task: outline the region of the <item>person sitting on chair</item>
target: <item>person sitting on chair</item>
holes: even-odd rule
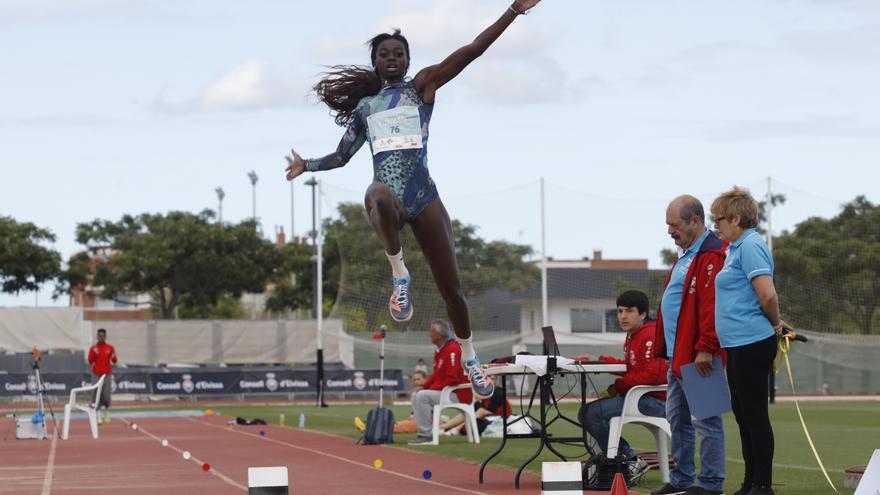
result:
[[[473,405],[474,406],[478,432],[481,435],[486,428],[492,421],[488,417],[495,416],[511,415],[511,409],[509,401],[504,400],[503,391],[497,387],[495,387],[493,394],[490,398],[476,401]],[[440,426],[444,434],[449,435],[461,435],[466,434],[464,427],[465,419],[464,414],[460,413],[447,421],[442,422]],[[489,376],[489,380],[494,383],[494,376]]]
[[[616,300],[618,320],[621,327],[627,334],[624,344],[624,360],[611,356],[599,356],[599,360],[615,364],[626,364],[627,370],[608,387],[607,392],[608,397],[601,398],[588,404],[580,411],[579,418],[584,427],[595,439],[602,452],[607,453],[611,417],[621,416],[626,392],[637,385],[661,385],[667,382],[668,363],[665,359],[657,358],[654,353],[655,322],[648,318],[648,299],[644,292],[631,290],[621,294]],[[665,417],[665,392],[650,392],[639,399],[639,411],[643,414],[656,417]],[[643,475],[649,468],[645,461],[635,456],[633,451],[625,439],[621,437],[618,452],[629,460],[631,474],[633,478]],[[579,359],[596,360],[596,356],[586,355]]]
[[[415,439],[409,442],[410,445],[418,445],[429,444],[433,442],[432,425],[433,408],[440,402],[441,392],[445,387],[470,383],[468,377],[463,373],[460,362],[462,355],[461,347],[455,339],[452,329],[447,321],[440,319],[432,321],[428,334],[432,342],[436,347],[432,373],[422,385],[422,388],[412,395],[412,408],[418,435]],[[473,394],[471,388],[465,388],[451,393],[451,399],[464,403],[471,403]]]

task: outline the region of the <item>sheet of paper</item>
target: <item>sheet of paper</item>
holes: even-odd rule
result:
[[[540,355],[517,355],[515,358],[515,364],[525,366],[531,370],[538,376],[543,376],[547,374],[547,360],[548,356]],[[557,356],[556,355],[557,365],[564,365],[574,363],[573,359]]]
[[[700,375],[694,362],[681,367],[682,381],[684,391],[687,399],[691,414],[698,419],[703,419],[715,416],[719,416],[732,410],[729,391],[724,367],[720,357],[716,355],[713,360],[713,371],[708,377]]]

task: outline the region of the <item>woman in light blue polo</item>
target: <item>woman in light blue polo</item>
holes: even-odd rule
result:
[[[774,493],[771,487],[774,440],[768,409],[768,378],[777,350],[777,338],[786,326],[780,317],[777,293],[773,281],[774,261],[765,241],[755,228],[758,222],[758,204],[745,189],[735,187],[714,200],[711,211],[719,237],[729,243],[729,251],[723,267],[715,279],[716,300],[715,309],[716,332],[721,346],[727,352],[727,375],[733,409],[740,433],[745,471],[742,487],[733,495],[765,495]]]

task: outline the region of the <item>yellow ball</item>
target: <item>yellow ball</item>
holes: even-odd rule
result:
[[[375,460],[374,461],[374,465],[377,469],[382,467],[383,463],[381,459],[377,459]]]
[[[212,416],[215,414],[213,410],[209,409],[208,409],[204,411],[205,416]]]

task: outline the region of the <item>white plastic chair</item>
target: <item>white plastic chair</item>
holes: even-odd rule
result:
[[[451,395],[457,390],[468,389],[472,386],[468,383],[454,386],[447,386],[442,389],[439,404],[435,405],[433,409],[433,434],[432,445],[439,445],[441,412],[443,409],[450,408],[458,410],[463,414],[465,419],[464,424],[467,434],[469,442],[474,443],[480,443],[479,434],[473,404],[456,402],[452,400]]]
[[[663,482],[670,482],[668,454],[671,441],[671,428],[665,417],[646,416],[639,411],[638,404],[641,397],[648,393],[658,391],[667,391],[667,385],[658,385],[654,386],[640,385],[632,388],[626,394],[621,416],[611,418],[609,425],[609,435],[607,457],[613,459],[617,454],[623,426],[627,424],[639,424],[649,429],[654,435],[656,440],[659,465]]]
[[[98,439],[97,416],[97,408],[98,402],[101,396],[101,392],[105,379],[109,375],[102,375],[100,379],[94,384],[75,388],[71,390],[69,401],[64,407],[64,418],[62,439],[66,441],[69,437],[69,427],[71,412],[73,408],[75,408],[85,412],[88,416],[89,423],[91,428],[92,438]],[[86,393],[94,391],[94,403],[90,403],[85,405],[77,404],[75,401],[77,393]]]

